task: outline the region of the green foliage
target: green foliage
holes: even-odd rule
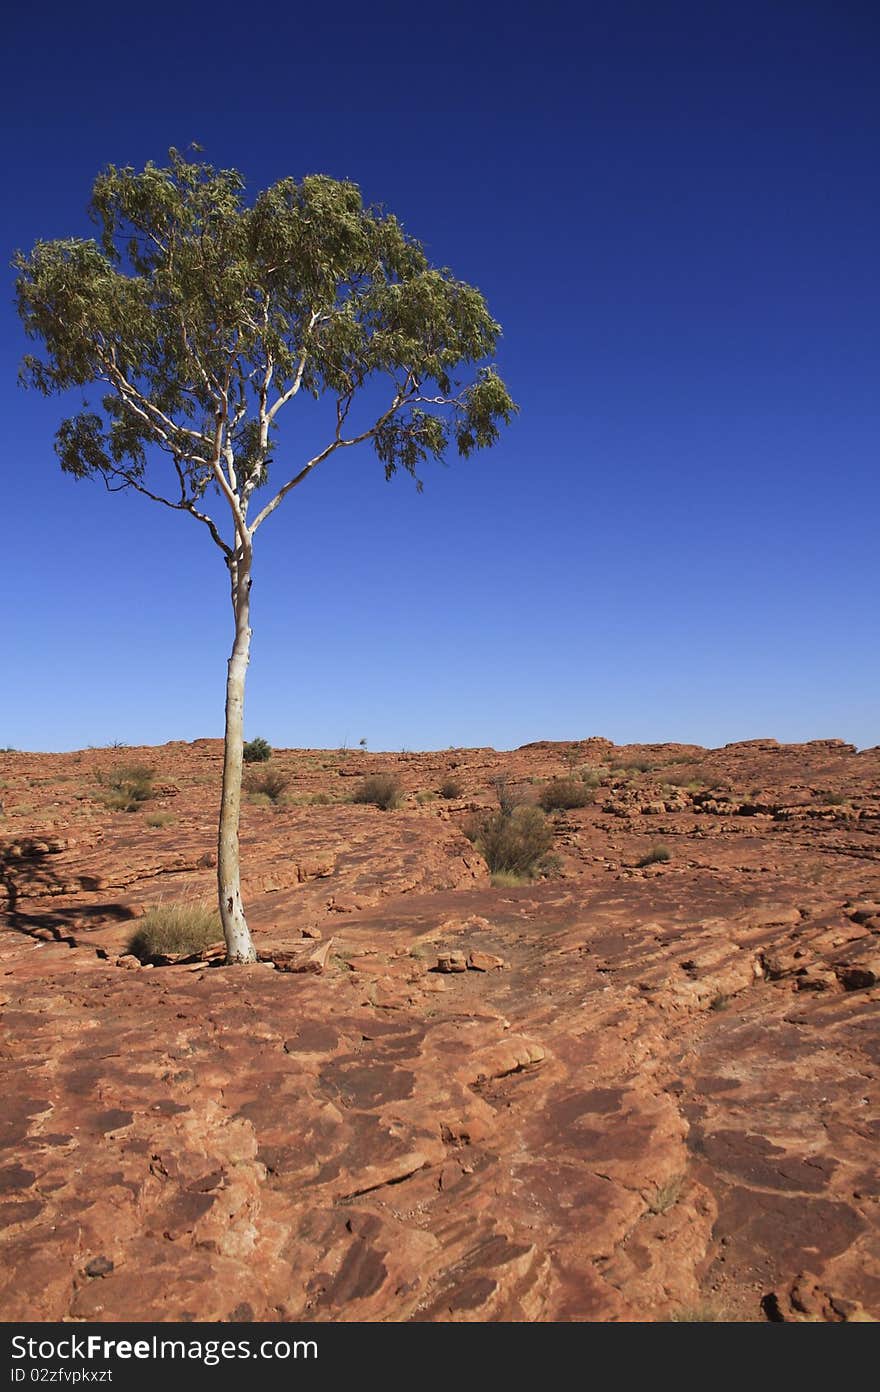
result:
[[[261,795],[268,799],[270,803],[276,804],[280,802],[288,786],[289,780],[287,776],[275,769],[270,769],[261,773],[249,775],[247,782],[247,791],[251,794]]]
[[[363,779],[352,794],[352,802],[359,804],[372,804],[386,811],[399,807],[402,797],[402,790],[396,777],[390,774],[376,774]]]
[[[460,798],[463,794],[463,786],[455,777],[447,777],[441,783],[439,789],[440,797],[446,800],[454,800]]]
[[[530,878],[540,872],[540,862],[552,846],[553,832],[540,809],[532,806],[516,806],[509,812],[502,811],[472,819],[463,827],[465,833],[484,857],[492,874],[509,874]]]
[[[272,757],[272,748],[265,739],[258,737],[253,740],[245,743],[243,747],[243,759],[245,763],[266,762]]]
[[[28,337],[43,347],[23,360],[22,381],[46,394],[95,388],[95,396],[58,428],[56,446],[63,470],[78,478],[100,475],[111,489],[131,487],[199,517],[228,556],[232,553],[201,504],[209,490],[236,493],[242,502],[267,484],[276,444],[278,410],[299,393],[333,400],[326,447],[307,464],[305,472],[337,449],[369,440],[388,478],[401,468],[415,477],[422,462],[493,445],[517,408],[491,363],[500,332],[479,291],[429,264],[422,246],[405,232],[394,216],[364,204],[357,185],[322,175],[282,179],[246,203],[243,176],[170,150],[168,166],[107,167],[94,182],[90,207],[98,237],[42,241],[15,257],[17,306]],[[384,402],[371,422],[351,422],[353,401],[369,383],[384,381]],[[147,481],[151,455],[163,450],[173,464],[172,488],[161,494]],[[252,532],[280,499],[277,494],[249,526]],[[282,495],[304,475],[293,475],[280,490]]]
[[[654,847],[636,863],[639,868],[643,868],[656,863],[665,863],[671,861],[671,852],[667,847],[658,845]]]
[[[696,777],[694,772],[669,775],[666,783],[673,788],[681,788],[690,793],[706,790],[711,786],[708,779],[704,777]]]
[[[217,910],[203,905],[161,905],[148,911],[129,940],[126,950],[144,961],[160,956],[191,955],[223,941],[223,931]]]
[[[138,809],[141,804],[154,796],[153,780],[154,770],[149,766],[141,764],[115,766],[106,773],[96,772],[96,780],[102,787],[99,798],[110,810],[132,812]]]
[[[581,780],[588,789],[597,790],[601,785],[604,777],[607,777],[610,771],[606,768],[589,767],[582,769],[580,775]]]
[[[589,805],[594,801],[594,793],[582,780],[573,778],[552,779],[542,790],[539,799],[540,805],[546,812],[579,808]]]

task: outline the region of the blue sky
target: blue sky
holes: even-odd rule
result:
[[[150,6],[143,28],[131,6],[40,7],[40,31],[23,8],[6,18],[2,79],[7,253],[51,237],[91,234],[85,211],[93,177],[105,163],[141,164],[196,139],[215,164],[240,168],[254,191],[283,176],[319,172],[356,180],[368,200],[384,202],[437,261],[480,288],[504,329],[498,362],[522,413],[494,450],[426,472],[422,496],[404,476],[387,485],[369,448],[331,462],[292,495],[258,535],[246,728],[280,746],[356,745],[393,750],[605,736],[622,741],[844,738],[862,746],[880,743],[880,612],[877,555],[880,331],[879,16],[873,3],[640,3],[606,0],[578,8],[558,4],[334,7]],[[0,697],[0,744],[39,750],[220,735],[231,623],[222,557],[192,520],[60,475],[52,444],[62,406],[15,385],[24,342],[12,303],[12,272],[1,318],[7,676]],[[304,446],[297,418],[288,414],[275,458],[286,472]]]

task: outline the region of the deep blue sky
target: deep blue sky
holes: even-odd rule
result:
[[[84,211],[94,174],[107,162],[141,164],[196,139],[214,163],[241,168],[254,191],[282,176],[321,172],[358,181],[368,200],[384,202],[437,261],[480,288],[505,331],[498,360],[522,413],[494,451],[427,471],[421,497],[405,476],[387,485],[369,448],[331,463],[295,492],[258,536],[246,727],[278,745],[425,748],[607,735],[617,741],[845,738],[862,746],[880,743],[880,605],[878,601],[880,248],[880,17],[871,0],[544,4],[412,6],[55,5],[7,15],[2,78],[7,250],[91,230]],[[62,406],[15,385],[24,344],[12,303],[10,271],[0,327],[5,446],[3,556],[7,668],[0,698],[0,745],[48,749],[221,735],[226,656],[231,639],[226,570],[205,532],[189,519],[61,475],[51,444]],[[289,412],[276,458],[285,468],[299,457],[297,416]]]

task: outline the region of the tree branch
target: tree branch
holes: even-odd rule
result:
[[[127,487],[131,487],[151,500],[159,503],[173,510],[186,511],[207,527],[215,543],[228,558],[232,556],[232,548],[223,540],[215,523],[208,515],[198,510],[194,505],[193,501],[185,497],[181,471],[178,471],[182,486],[182,497],[180,502],[174,502],[152,491],[131,474],[123,470],[112,468],[109,471],[112,477],[120,478],[124,481],[119,488],[112,488],[107,481],[106,473],[102,472],[102,477],[108,492],[115,492]]]
[[[115,360],[115,349],[111,348],[109,360],[99,352],[99,358],[107,374],[108,384],[114,387],[124,404],[141,417],[161,438],[169,449],[175,449],[169,433],[184,435],[201,444],[210,444],[210,437],[194,428],[180,425],[169,417],[129,381],[118,367]],[[208,460],[196,455],[187,453],[186,457],[191,458],[196,462],[208,464]],[[178,449],[176,453],[184,453]]]
[[[294,380],[290,388],[279,396],[269,411],[267,417],[268,424],[270,425],[281,408],[299,392],[308,355],[305,346],[302,350]],[[321,316],[316,310],[311,316],[309,324],[309,333],[313,328]]]
[[[351,404],[351,396],[337,400],[337,430],[333,441],[304,465],[297,475],[290,479],[261,511],[251,525],[250,531],[252,535],[267,517],[276,509],[291,490],[298,485],[313,471],[315,467],[338,449],[354,446],[374,436],[379,429],[387,422],[403,403],[403,399],[399,391],[391,406],[369,429],[354,437],[346,439],[341,438],[341,431]],[[345,406],[341,405],[345,399]]]

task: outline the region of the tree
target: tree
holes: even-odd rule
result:
[[[358,186],[323,176],[283,179],[246,203],[243,177],[170,150],[168,167],[108,168],[96,178],[89,207],[100,237],[38,242],[29,255],[16,255],[18,309],[29,337],[42,343],[42,356],[26,356],[21,381],[47,395],[78,389],[85,409],[62,421],[55,438],[62,470],[76,478],[100,477],[109,490],[131,489],[194,518],[206,529],[228,568],[235,631],[227,674],[223,776],[218,838],[218,893],[229,963],[255,960],[241,897],[238,836],[242,775],[244,687],[251,635],[250,606],[255,534],[293,490],[335,452],[370,442],[388,478],[401,468],[417,479],[418,466],[455,448],[461,457],[493,444],[517,408],[490,359],[500,332],[478,290],[429,265],[421,245],[382,209],[364,206]],[[329,418],[324,448],[288,468],[280,487],[271,482],[281,416],[300,393],[326,403]],[[375,406],[377,383],[385,390],[380,406]]]

